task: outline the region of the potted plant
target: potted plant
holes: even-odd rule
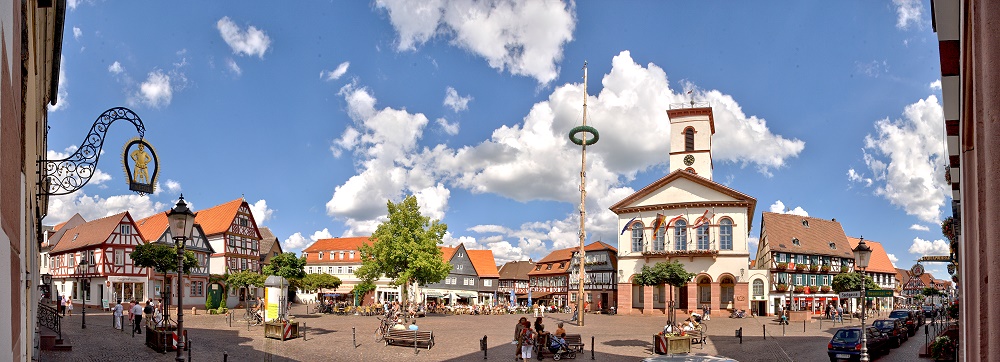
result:
[[[804,264],[796,264],[796,270],[799,271],[804,271],[806,269],[806,265]]]
[[[848,266],[844,265],[842,265],[841,268],[841,273],[846,273],[850,271],[850,268]]]
[[[805,287],[803,286],[795,286],[794,291],[796,293],[802,293],[805,291]]]
[[[930,346],[930,355],[937,361],[953,360],[955,350],[955,346],[951,339],[947,336],[938,336]]]
[[[822,265],[820,269],[821,271],[825,273],[830,271],[830,265]]]
[[[787,269],[788,265],[789,264],[785,262],[781,262],[777,264],[777,269]]]
[[[776,287],[776,291],[780,292],[784,292],[788,290],[788,285],[786,284],[776,284],[775,289]]]
[[[819,266],[814,264],[810,266],[810,271],[813,272],[817,272],[819,270]]]
[[[827,293],[831,291],[831,287],[829,286],[822,286],[821,285],[820,290],[823,293]]]

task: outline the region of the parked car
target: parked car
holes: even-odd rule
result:
[[[832,362],[844,360],[853,361],[860,361],[862,345],[861,344],[861,327],[853,327],[851,328],[841,328],[836,332],[828,345],[828,356]],[[887,353],[890,347],[888,337],[876,328],[869,325],[866,329],[866,340],[869,356],[873,355],[877,353]]]
[[[878,329],[889,337],[890,341],[894,347],[898,347],[909,338],[909,331],[904,320],[894,318],[878,319],[872,323],[872,326]]]
[[[914,310],[910,310],[914,313],[916,320],[916,324],[917,328],[918,328],[924,325],[926,320],[923,311],[920,309],[912,309]]]
[[[938,310],[935,306],[929,305],[924,305],[923,307],[922,305],[923,313],[926,319],[936,318],[938,314]]]
[[[902,309],[894,310],[889,314],[889,318],[899,319],[903,320],[909,333],[909,337],[915,335],[918,327],[916,313],[910,310]]]

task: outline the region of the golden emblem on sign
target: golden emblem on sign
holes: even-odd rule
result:
[[[123,166],[129,185],[129,189],[140,194],[152,194],[155,190],[155,184],[159,166],[157,157],[155,151],[151,145],[142,139],[137,138],[130,141],[125,145],[122,157]]]

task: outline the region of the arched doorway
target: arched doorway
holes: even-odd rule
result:
[[[703,309],[710,308],[712,296],[711,291],[711,278],[707,276],[701,276],[697,278],[698,302],[697,309]]]
[[[734,309],[734,280],[732,276],[726,275],[720,278],[720,309],[726,309],[730,310]]]

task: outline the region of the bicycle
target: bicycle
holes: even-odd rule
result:
[[[392,318],[390,314],[386,314],[379,318],[381,322],[377,328],[374,333],[374,339],[376,343],[382,340],[395,323],[394,318]]]

